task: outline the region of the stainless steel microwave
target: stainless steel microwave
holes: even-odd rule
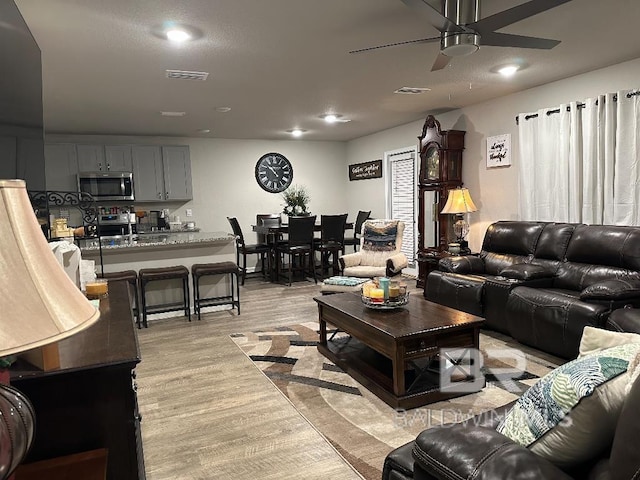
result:
[[[125,200],[130,201],[134,200],[133,179],[133,174],[130,172],[113,172],[80,172],[78,175],[78,187],[79,191],[89,193],[98,201],[105,200],[111,201],[118,200]]]

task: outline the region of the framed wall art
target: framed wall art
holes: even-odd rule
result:
[[[501,135],[487,137],[487,155],[486,159],[488,168],[496,167],[511,166],[511,134],[503,134]]]
[[[368,179],[373,178],[382,178],[382,160],[375,160],[373,161],[349,165],[349,181]]]

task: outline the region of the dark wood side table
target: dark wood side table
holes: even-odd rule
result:
[[[440,259],[448,257],[453,255],[445,251],[430,251],[422,253],[419,252],[417,256],[418,268],[418,275],[416,281],[416,288],[424,288],[426,284],[426,278],[430,272],[438,269],[438,263]]]
[[[24,464],[101,449],[107,449],[107,480],[145,480],[145,474],[135,380],[135,367],[141,360],[126,281],[109,282],[109,296],[100,302],[101,317],[95,324],[83,331],[58,343],[61,363],[60,369],[44,372],[19,359],[11,368],[11,384],[24,393],[33,404],[36,416],[36,429],[34,442]]]

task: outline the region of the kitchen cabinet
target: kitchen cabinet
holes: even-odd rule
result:
[[[114,171],[119,172],[128,172],[132,171],[132,161],[131,146],[125,145],[100,145],[78,144],[76,147],[77,151],[79,171],[86,172]]]
[[[167,201],[186,201],[192,199],[192,185],[190,155],[188,146],[144,146],[136,145],[132,147],[135,200],[136,202]]]
[[[45,144],[45,182],[47,190],[56,191],[78,191],[78,186],[77,180],[78,166],[77,153],[75,144]]]
[[[28,135],[0,135],[0,178],[5,179],[24,179],[27,184],[27,188],[31,190],[43,190],[45,187],[45,173],[44,166],[39,163],[43,157],[43,142],[41,138],[31,137]]]

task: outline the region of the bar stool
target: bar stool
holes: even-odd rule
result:
[[[231,304],[233,310],[237,306],[238,315],[240,315],[240,296],[238,274],[239,276],[239,269],[236,263],[230,261],[222,262],[202,264],[193,264],[191,270],[194,288],[194,311],[198,316],[199,321],[201,318],[201,308],[206,307]],[[200,298],[200,293],[199,284],[201,277],[215,275],[225,275],[229,274],[231,282],[231,291],[230,295],[212,297]]]
[[[140,285],[142,312],[142,321],[145,328],[148,328],[147,319],[147,315],[150,314],[184,310],[184,314],[191,322],[190,309],[189,276],[189,270],[184,266],[174,266],[170,267],[142,269],[138,272]],[[175,302],[153,305],[151,306],[147,305],[146,290],[148,283],[162,280],[182,280],[183,302]]]
[[[127,270],[125,271],[105,273],[99,277],[113,281],[125,281],[129,284],[130,290],[133,289],[132,296],[133,294],[133,313],[136,320],[136,324],[139,329],[141,328],[140,315],[138,285],[138,273],[134,270]]]

